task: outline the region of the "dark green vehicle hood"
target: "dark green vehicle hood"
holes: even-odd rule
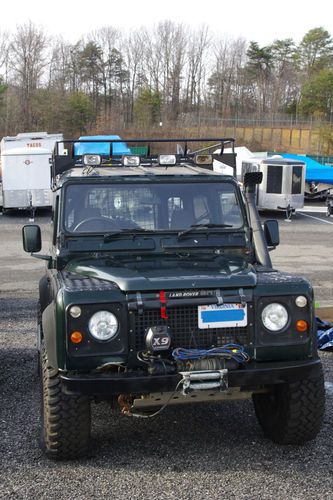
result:
[[[256,283],[256,275],[252,267],[243,261],[239,261],[235,264],[217,262],[175,259],[167,261],[160,260],[125,263],[121,265],[115,264],[107,260],[86,259],[72,261],[66,265],[65,271],[84,277],[94,278],[115,283],[123,292],[153,290],[182,289],[214,287],[223,288],[254,287]]]

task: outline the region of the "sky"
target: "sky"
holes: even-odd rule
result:
[[[178,0],[93,0],[93,2],[73,0],[16,0],[7,2],[2,5],[0,20],[0,31],[15,32],[16,26],[31,21],[35,24],[44,28],[49,35],[62,35],[65,40],[74,44],[82,35],[104,26],[111,25],[126,31],[142,27],[152,27],[161,21],[166,20],[183,23],[194,28],[204,25],[209,26],[211,32],[221,37],[235,38],[242,37],[248,40],[255,40],[261,45],[266,45],[278,38],[293,38],[296,42],[300,41],[306,32],[315,27],[323,26],[333,37],[333,0],[327,0]]]

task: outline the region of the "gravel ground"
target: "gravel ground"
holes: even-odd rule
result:
[[[35,344],[35,314],[37,299],[37,281],[44,264],[25,256],[21,250],[19,230],[24,220],[20,215],[0,219],[1,240],[0,325],[0,464],[0,498],[27,499],[88,499],[92,498],[141,499],[149,497],[163,499],[244,499],[331,499],[333,486],[333,427],[333,353],[321,353],[325,372],[327,392],[326,412],[323,429],[316,440],[302,447],[290,446],[280,447],[263,438],[250,401],[241,402],[169,408],[160,416],[150,421],[135,420],[120,416],[106,404],[93,405],[93,421],[91,459],[55,464],[44,457],[38,445],[39,419],[39,396]],[[303,246],[295,240],[301,237],[301,230],[293,223],[285,223],[281,220],[281,244],[273,259],[275,264],[285,261],[288,265],[288,252],[303,254]],[[324,246],[332,242],[331,235],[322,229],[332,229],[322,225],[320,239],[316,224],[309,223],[311,237],[307,238],[306,245]],[[328,290],[332,283],[332,265],[321,278]],[[305,257],[299,270],[309,278]],[[38,220],[44,228],[48,218],[44,216]],[[319,293],[322,286],[315,280],[314,284]],[[331,257],[327,248],[326,266]]]

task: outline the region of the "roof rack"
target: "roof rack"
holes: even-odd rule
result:
[[[174,155],[176,159],[175,165],[185,164],[199,166],[195,161],[197,154],[211,154],[213,158],[233,168],[234,172],[234,176],[236,176],[236,155],[234,149],[235,138],[198,138],[152,139],[112,139],[92,139],[65,140],[56,142],[54,152],[52,158],[51,171],[52,183],[54,183],[56,178],[62,174],[76,167],[80,167],[84,168],[83,158],[84,154],[101,155],[101,167],[110,167],[123,166],[122,160],[124,156],[140,156],[140,165],[145,166],[155,166],[159,165],[159,155],[162,153],[151,153],[152,145],[158,143],[171,143],[176,144],[176,153],[165,153]],[[135,155],[128,149],[127,144],[132,145],[146,145],[146,154]],[[196,143],[204,144],[204,147],[193,151],[188,146]],[[121,143],[126,146],[121,154],[121,147],[114,148],[114,143]],[[199,165],[204,168],[213,169],[212,165]],[[231,152],[225,153],[225,146],[231,147]],[[87,143],[91,145],[91,148],[87,147]],[[213,153],[216,149],[219,153]],[[207,143],[213,143],[208,146]]]

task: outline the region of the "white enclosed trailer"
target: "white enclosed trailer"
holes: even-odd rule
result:
[[[47,207],[52,205],[50,183],[50,160],[55,143],[63,140],[62,134],[47,134],[45,131],[40,133],[23,133],[13,137],[4,137],[1,142],[1,154],[2,182],[0,198],[3,209],[18,208],[28,208],[33,211],[39,207]]]
[[[242,162],[242,180],[246,172],[258,171],[263,173],[263,178],[262,182],[257,189],[257,205],[259,210],[282,210],[286,212],[287,218],[290,218],[292,213],[297,209],[303,208],[304,204],[304,196],[306,167],[304,162],[296,160],[283,158],[278,156],[263,158],[252,158]]]

